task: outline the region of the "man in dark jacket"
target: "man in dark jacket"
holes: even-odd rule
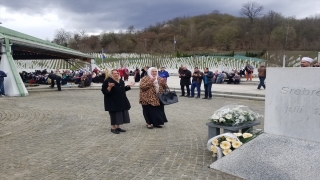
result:
[[[3,97],[5,96],[4,83],[4,77],[7,77],[7,74],[4,72],[0,70],[0,96]]]
[[[179,74],[179,78],[181,78],[180,81],[181,90],[182,94],[181,96],[185,96],[184,86],[185,87],[186,85],[187,93],[186,97],[188,97],[190,96],[190,90],[189,86],[191,85],[190,78],[191,80],[191,71],[188,70],[186,66],[183,66],[182,69]]]
[[[194,71],[192,75],[191,93],[190,99],[191,98],[195,96],[194,89],[197,88],[197,94],[196,98],[200,98],[201,87],[201,83],[203,78],[203,72],[199,71],[198,67],[196,67],[195,66]]]
[[[58,90],[59,91],[61,91],[61,77],[58,75],[51,73],[47,76],[51,79],[51,86],[49,87],[54,88],[55,84],[54,81],[55,79],[57,84]]]
[[[209,71],[209,69],[208,68],[204,68],[204,73],[203,77],[204,85],[205,93],[205,97],[201,99],[208,99],[208,100],[212,99],[212,91],[211,93],[212,84],[213,72]]]
[[[143,68],[145,69],[142,70],[141,76],[141,80],[144,76],[148,76],[147,72],[148,74],[148,69],[151,67],[147,66]]]

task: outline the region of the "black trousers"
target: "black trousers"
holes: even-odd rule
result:
[[[181,88],[182,96],[186,96],[185,95],[184,87],[186,86],[187,94],[187,96],[190,96],[190,89],[189,85],[181,85]]]
[[[51,79],[51,87],[53,88],[55,85],[54,80],[56,80],[57,86],[58,87],[58,91],[61,91],[61,77],[59,77],[55,79]]]

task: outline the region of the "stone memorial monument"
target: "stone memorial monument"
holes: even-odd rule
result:
[[[316,142],[320,142],[320,79],[319,81],[320,73],[320,68],[268,68],[267,77],[267,84],[265,108],[265,124],[264,131],[271,134],[278,135]]]
[[[266,92],[264,128],[265,132],[228,155],[211,164],[210,167],[233,175],[245,179],[255,179],[264,180],[275,179],[279,180],[294,179],[319,179],[320,159],[319,153],[320,145],[320,68],[267,68],[267,87]],[[244,166],[234,162],[246,162],[249,160]]]

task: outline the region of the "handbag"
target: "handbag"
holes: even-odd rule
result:
[[[178,102],[178,97],[175,91],[170,91],[169,87],[168,89],[165,90],[162,94],[158,94],[158,97],[161,103],[165,104],[163,105],[168,105],[173,104]]]

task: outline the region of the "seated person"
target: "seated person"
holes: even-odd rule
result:
[[[239,74],[237,73],[236,72],[233,78],[234,85],[235,84],[240,84],[240,80],[241,78]]]
[[[241,77],[245,77],[245,72],[244,68],[242,68],[239,73],[240,78]]]
[[[76,72],[74,78],[74,83],[76,84],[80,84],[81,80],[81,77],[79,72]]]
[[[223,74],[220,72],[217,77],[217,79],[216,83],[219,84],[223,84],[224,80],[224,74]]]
[[[89,71],[87,74],[87,80],[85,81],[85,85],[86,87],[91,85],[92,79],[92,75]]]
[[[213,75],[212,82],[214,85],[217,81],[218,76],[219,74],[217,69]]]
[[[94,71],[92,74],[92,82],[95,83],[96,81],[96,73]]]
[[[88,78],[87,74],[83,74],[82,78],[81,76],[81,81],[78,86],[78,87],[82,88],[90,86],[91,84],[90,78]]]
[[[230,84],[234,82],[233,76],[234,78],[235,74],[236,73],[229,73],[227,74],[228,82],[226,83]]]

